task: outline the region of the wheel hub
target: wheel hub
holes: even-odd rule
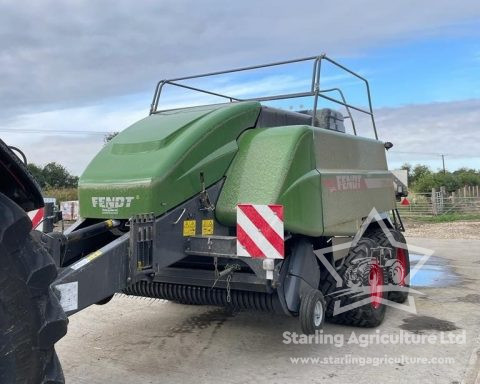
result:
[[[315,303],[314,314],[314,323],[316,327],[320,326],[320,325],[322,322],[324,314],[323,306],[321,302],[319,301],[317,301],[316,305]]]
[[[406,267],[406,255],[405,250],[401,248],[397,248],[396,251],[396,258],[398,263],[394,263],[396,264],[394,270],[393,268],[392,276],[394,283],[400,286],[405,286],[405,281],[406,273],[405,275]]]
[[[371,265],[370,269],[369,278],[370,294],[371,304],[374,309],[379,308],[381,304],[381,300],[383,296],[383,272],[381,267],[375,258]]]

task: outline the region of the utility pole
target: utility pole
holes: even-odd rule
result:
[[[443,169],[443,173],[446,174],[445,161],[445,155],[443,154],[441,154],[442,160]]]

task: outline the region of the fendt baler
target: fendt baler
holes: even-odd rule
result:
[[[299,317],[303,332],[312,333],[322,328],[325,318],[337,323],[364,326],[376,326],[384,319],[386,299],[402,302],[408,297],[409,252],[398,244],[404,244],[392,176],[387,167],[386,151],[392,144],[378,141],[367,80],[323,55],[303,59],[162,81],[157,85],[149,116],[120,132],[93,159],[80,178],[78,188],[81,219],[65,231],[43,234],[17,231],[20,241],[28,236],[34,247],[41,249],[43,263],[31,266],[37,280],[24,279],[26,286],[40,291],[51,309],[39,326],[47,350],[66,332],[66,319],[58,306],[58,301],[66,314],[71,315],[94,303],[105,304],[116,293],[165,299],[182,303],[226,306],[236,309],[266,310]],[[247,99],[241,99],[187,85],[188,80],[242,71],[279,66],[299,62],[311,62],[313,66],[311,88],[305,92]],[[365,83],[368,100],[367,109],[349,104],[340,89],[320,89],[321,62],[329,62]],[[160,96],[165,86],[176,86],[226,99],[225,103],[159,111]],[[311,110],[296,112],[265,106],[262,102],[309,96],[314,102]],[[367,114],[372,122],[375,139],[358,136],[351,110]],[[352,133],[346,133],[343,114],[335,110],[318,108],[318,102],[325,99],[344,107],[352,127]],[[9,227],[22,220],[21,207],[14,208],[15,194],[3,193],[4,204],[12,211]],[[36,373],[50,370],[62,381],[56,358],[42,356]],[[55,269],[45,256],[45,248],[55,260]],[[4,245],[8,227],[2,221]],[[332,98],[332,92],[338,92],[340,99]]]

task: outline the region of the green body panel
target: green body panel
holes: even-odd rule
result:
[[[381,141],[315,128],[314,133],[316,164],[322,180],[322,199],[324,228],[323,235],[331,236],[336,235],[353,235],[358,231],[364,218],[368,216],[374,207],[378,212],[390,211],[396,207],[392,173],[388,170],[384,145]]]
[[[242,203],[269,204],[284,204],[284,217],[285,229],[292,232],[313,236],[330,235],[354,235],[364,219],[374,207],[380,212],[387,211],[395,208],[392,174],[387,169],[385,151],[382,142],[308,126],[286,126],[251,130],[244,133],[239,140],[239,151],[229,169],[216,209],[217,219],[226,225],[235,226],[237,204]]]
[[[79,182],[80,216],[87,218],[114,218],[127,219],[136,214],[153,212],[158,216],[190,199],[201,191],[200,172],[204,173],[204,182],[207,187],[224,178],[225,182],[216,205],[216,218],[226,226],[236,226],[236,207],[238,203],[279,204],[284,206],[285,229],[290,232],[313,236],[353,235],[374,207],[381,213],[395,208],[392,174],[388,170],[383,142],[305,125],[295,125],[267,128],[254,128],[261,106],[254,101],[173,110],[154,114],[134,124],[122,132],[103,148],[86,169]]]
[[[237,150],[237,138],[244,130],[254,126],[260,110],[260,104],[256,102],[245,102],[174,110],[151,115],[127,128],[103,148],[91,162],[80,178],[79,185],[80,217],[89,218],[129,218],[136,214],[152,212],[159,215],[173,208],[201,191],[200,172],[203,172],[206,186],[213,184],[224,176]]]
[[[315,168],[315,157],[313,145],[313,137],[311,127],[305,126],[286,126],[271,128],[259,128],[245,132],[239,140],[239,151],[227,173],[225,183],[216,206],[216,214],[219,221],[227,225],[235,225],[236,219],[236,204],[241,203],[266,204],[284,204],[285,229],[298,233],[313,234],[322,229],[322,217],[320,175]]]

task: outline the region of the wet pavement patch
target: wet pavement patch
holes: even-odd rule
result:
[[[453,285],[460,281],[459,277],[452,269],[444,259],[434,256],[430,256],[428,259],[411,277],[410,285],[413,287],[441,287]],[[413,270],[423,256],[417,254],[411,253],[410,256],[411,269]]]
[[[191,333],[197,330],[205,329],[213,325],[216,326],[221,326],[226,320],[234,315],[233,309],[227,308],[216,308],[218,309],[209,310],[199,315],[193,316],[187,319],[181,324],[177,327],[171,328],[169,333],[165,336],[172,337],[176,334],[180,334]]]
[[[403,319],[403,324],[399,325],[401,329],[416,333],[423,331],[427,331],[431,330],[438,331],[451,331],[459,329],[453,322],[436,318],[429,316],[410,316],[410,317]]]
[[[480,304],[480,294],[468,294],[465,296],[461,297],[457,297],[457,300],[461,302],[472,303],[476,304]]]

